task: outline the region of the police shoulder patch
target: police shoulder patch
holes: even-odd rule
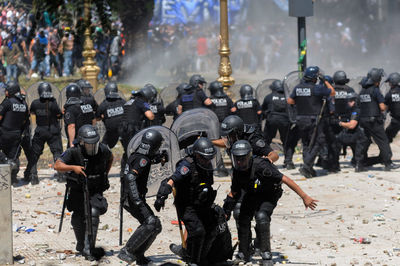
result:
[[[265,145],[266,145],[264,140],[260,139],[256,142],[256,146],[260,147],[261,148],[265,147]]]
[[[65,119],[70,119],[70,114],[71,113],[67,112],[65,114]]]
[[[180,170],[180,172],[182,175],[186,175],[189,171],[189,168],[186,166],[182,166]]]
[[[142,158],[139,163],[140,167],[145,167],[148,163],[148,161],[144,158]]]

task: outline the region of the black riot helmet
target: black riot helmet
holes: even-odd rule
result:
[[[76,83],[81,89],[83,95],[85,96],[89,96],[93,87],[90,83],[90,82],[84,79],[81,79],[76,82]]]
[[[284,90],[283,84],[282,81],[278,80],[275,80],[269,87],[272,91],[281,92],[285,91]]]
[[[154,97],[155,96],[153,92],[150,88],[151,87],[146,87],[141,88],[138,93],[143,95],[146,101],[150,103]]]
[[[78,132],[78,140],[81,147],[83,147],[87,155],[92,156],[96,155],[98,153],[100,136],[94,126],[87,124],[81,127]]]
[[[50,84],[46,82],[41,82],[38,87],[38,93],[40,98],[43,99],[49,99],[53,98],[52,91]]]
[[[226,146],[226,147],[230,148],[234,142],[235,142],[240,139],[243,135],[244,131],[244,122],[239,116],[235,115],[232,115],[228,116],[222,121],[220,131],[221,136]]]
[[[234,143],[231,150],[231,154],[230,154],[232,162],[233,168],[239,171],[245,171],[249,169],[252,165],[252,148],[249,142],[245,140],[239,140]]]
[[[143,87],[145,88],[151,92],[151,99],[149,99],[149,101],[150,103],[155,101],[157,97],[158,91],[157,93],[157,89],[153,86],[155,85],[153,85],[149,83],[150,84],[147,84]]]
[[[369,80],[369,78],[367,77],[363,77],[359,83],[359,85],[363,88],[368,88],[366,87],[371,86],[367,83]]]
[[[180,97],[185,91],[186,90],[188,89],[186,88],[191,88],[191,86],[187,83],[183,83],[179,84],[176,88],[176,89],[178,93],[178,97]]]
[[[304,72],[304,80],[309,81],[316,81],[320,72],[320,70],[318,66],[310,66],[309,68],[308,66]]]
[[[373,68],[368,72],[367,77],[370,79],[367,82],[367,83],[373,85],[371,84],[380,83],[382,78],[384,75],[384,71],[383,69]]]
[[[198,74],[195,74],[191,76],[189,83],[192,87],[196,89],[198,88],[200,84],[202,85],[206,83],[206,81],[202,76]]]
[[[391,73],[388,78],[387,78],[385,82],[387,82],[393,87],[395,87],[399,85],[400,83],[400,74],[396,72],[392,73]]]
[[[10,97],[16,95],[16,94],[21,92],[19,83],[15,81],[11,81],[6,84],[5,91],[7,91],[9,96]]]
[[[211,161],[214,159],[217,152],[216,149],[212,143],[208,138],[202,137],[201,137],[194,142],[192,149],[192,153],[195,161],[198,166],[203,169],[208,170],[213,170],[213,167]]]
[[[254,99],[253,94],[253,89],[251,85],[247,84],[243,85],[242,85],[240,89],[240,93],[241,99],[246,100],[250,100]]]
[[[222,97],[226,94],[223,91],[223,86],[221,82],[217,81],[212,81],[214,82],[211,82],[208,88],[210,92],[211,96],[220,97]]]
[[[332,77],[328,75],[324,75],[324,78],[328,83],[333,84],[334,82],[333,78]],[[324,83],[321,79],[320,83],[323,85]]]
[[[347,84],[350,80],[347,77],[346,73],[343,71],[336,71],[333,76],[333,80],[335,84],[339,85],[343,85]]]
[[[109,82],[108,82],[104,89],[105,97],[108,99],[116,99],[120,98],[119,94],[118,93],[118,87],[116,82],[111,81]]]
[[[66,96],[68,100],[70,98],[73,97],[80,98],[81,96],[81,88],[75,83],[71,83],[65,88],[66,92]]]
[[[150,157],[154,156],[161,146],[164,139],[163,138],[160,132],[157,131],[153,129],[148,129],[143,135],[141,141],[138,148],[136,152],[147,156]]]

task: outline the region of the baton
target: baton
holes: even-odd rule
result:
[[[123,206],[125,199],[125,197],[123,197],[123,182],[121,177],[120,182],[120,207],[119,205],[120,211],[120,216],[119,233],[119,246],[123,245],[122,244],[123,236]]]
[[[67,183],[66,186],[64,198],[62,210],[61,215],[59,226],[58,232],[59,234],[62,230],[63,220],[66,206],[66,202],[68,198],[70,190],[70,188]]]
[[[327,99],[323,99],[323,103],[319,114],[317,118],[316,125],[314,129],[311,137],[310,142],[308,146],[308,149],[311,150],[314,145],[316,138],[317,133],[319,124],[323,114],[326,104]]]

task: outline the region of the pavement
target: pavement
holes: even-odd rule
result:
[[[316,168],[319,176],[311,179],[303,178],[298,172],[298,167],[302,162],[300,154],[295,155],[294,161],[297,168],[289,171],[281,169],[283,173],[295,180],[307,194],[319,200],[317,209],[313,211],[305,209],[301,199],[292,191],[283,184],[284,193],[272,217],[272,237],[271,242],[275,264],[307,265],[400,265],[400,225],[398,220],[400,212],[400,169],[389,172],[382,171],[383,166],[377,165],[367,172],[355,173],[350,164],[351,150],[347,157],[341,159],[342,169],[340,173],[327,175],[323,170]],[[106,249],[106,255],[100,262],[89,262],[75,253],[75,240],[70,221],[72,213],[66,212],[62,232],[58,234],[58,228],[65,188],[65,184],[57,182],[53,177],[53,169],[40,169],[40,184],[36,186],[21,183],[12,189],[13,205],[13,233],[15,264],[21,263],[29,265],[127,265],[116,257],[122,246],[118,246],[119,229],[119,167],[112,167],[110,180],[111,188],[104,193],[109,205],[108,212],[102,216],[97,237],[97,245]],[[181,242],[178,227],[175,223],[176,214],[171,197],[166,201],[166,206],[159,214],[163,229],[146,254],[158,265],[168,262],[172,265],[184,264],[169,251],[169,244]],[[216,202],[222,205],[230,186],[230,177],[215,178],[215,188],[219,190]],[[138,222],[124,211],[124,243],[138,226]],[[229,222],[234,244],[237,240],[237,230],[232,218]],[[394,159],[398,159],[399,140],[392,144]],[[255,257],[251,265],[257,265],[260,258]],[[372,146],[371,154],[377,154],[376,145]],[[151,207],[154,202],[155,197],[147,199]],[[276,165],[282,166],[282,156]]]

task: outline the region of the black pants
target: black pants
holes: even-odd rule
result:
[[[314,143],[310,148],[310,144],[313,133],[316,126],[316,119],[318,118],[314,117],[300,116],[302,117],[297,117],[297,122],[298,132],[300,137],[302,141],[303,149],[303,156],[304,168],[309,169],[313,167],[315,159],[321,149],[326,141],[324,132],[323,127],[323,122],[324,118],[322,118],[317,128],[316,135]]]
[[[119,139],[119,136],[118,129],[106,129],[106,132],[103,138],[102,143],[106,144],[111,149],[116,145]]]
[[[400,119],[392,117],[391,121],[388,127],[386,128],[385,132],[387,136],[389,142],[391,143],[396,136],[400,129]]]
[[[341,148],[341,144],[338,143],[336,139],[337,134],[339,134],[340,130],[337,125],[331,123],[330,119],[325,119],[321,121],[321,125],[325,136],[325,141],[322,148],[320,153],[320,157],[322,161],[322,165],[324,169],[332,170],[336,170],[340,169],[339,161],[339,157]]]
[[[360,123],[361,121],[361,127],[363,128],[368,139],[372,137],[372,138],[378,146],[380,151],[379,157],[384,165],[387,165],[391,163],[392,152],[390,147],[388,138],[385,133],[383,120],[379,118],[371,117],[362,117]]]
[[[356,164],[363,164],[364,156],[368,148],[369,142],[369,141],[365,134],[363,129],[359,127],[355,132],[351,133],[350,133],[346,130],[344,130],[337,135],[337,141],[339,145],[337,145],[337,153],[335,154],[337,157],[336,159],[338,162],[339,158],[340,150],[342,146],[349,146],[353,149],[354,153],[353,156]]]
[[[280,115],[270,115],[266,121],[264,131],[264,135],[267,141],[267,144],[271,144],[272,140],[276,135],[279,130],[280,138],[282,143],[283,143],[285,159],[284,160],[284,164],[291,163],[292,161],[295,146],[297,145],[296,130],[295,128],[291,129],[291,124],[288,118],[284,116]]]
[[[35,131],[32,141],[32,165],[29,167],[27,167],[27,172],[29,170],[32,175],[37,175],[37,163],[43,151],[45,143],[47,143],[49,147],[51,152],[52,152],[54,161],[58,159],[63,151],[61,136],[60,131],[52,133],[47,126],[43,127],[44,126],[38,126]]]
[[[11,169],[11,175],[12,179],[16,178],[19,171],[19,161],[21,138],[22,134],[21,130],[10,130],[0,129],[1,134],[0,139],[0,148],[5,155],[6,155],[9,160],[13,161],[14,165],[13,169]]]

